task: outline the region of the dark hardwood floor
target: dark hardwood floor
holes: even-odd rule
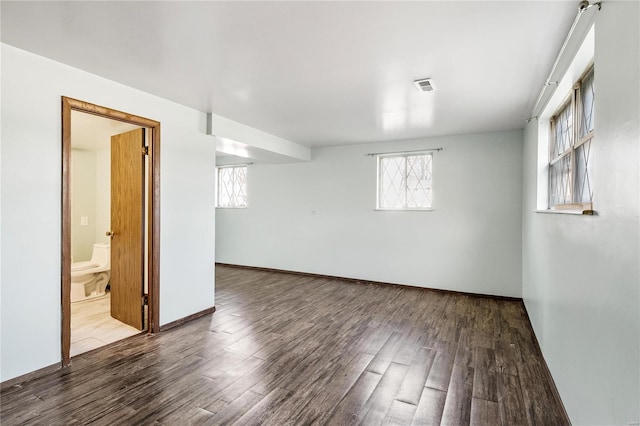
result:
[[[131,425],[148,424],[187,425],[251,424],[256,425],[360,424],[367,425],[561,425],[567,423],[537,348],[522,303],[383,285],[350,283],[339,280],[217,266],[216,312],[155,336],[140,336],[73,358],[71,367],[3,388],[1,393],[1,425],[34,424],[61,424]]]

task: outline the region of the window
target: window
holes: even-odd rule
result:
[[[575,84],[568,99],[550,119],[549,180],[549,207],[557,209],[592,209],[592,201],[593,195],[590,168],[590,154],[594,131],[594,71],[592,67],[582,79]]]
[[[410,154],[396,154],[378,155],[378,191],[377,208],[387,210],[430,210],[432,206],[432,153],[412,153]]]
[[[224,166],[218,167],[217,194],[217,207],[224,208],[247,208],[247,202],[246,190],[247,182],[247,166]]]

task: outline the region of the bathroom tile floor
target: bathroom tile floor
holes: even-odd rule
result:
[[[133,335],[139,334],[140,331],[111,317],[110,314],[110,292],[103,296],[87,300],[71,303],[71,344],[70,355],[74,356],[97,348]]]

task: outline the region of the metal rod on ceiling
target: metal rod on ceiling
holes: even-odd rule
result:
[[[442,151],[444,149],[441,147],[437,148],[405,151],[383,152],[377,153],[368,153],[365,155],[369,156],[388,155],[400,154],[417,153],[434,152],[438,151]]]
[[[548,87],[558,85],[559,81],[552,81],[551,79],[554,74],[562,56],[574,31],[581,16],[584,12],[592,7],[597,6],[599,11],[601,8],[601,2],[596,2],[591,4],[586,0],[579,2],[577,14],[556,58],[549,74],[538,96],[535,104],[533,108],[533,116],[526,121],[528,123],[532,120],[538,118],[537,114],[537,110]]]

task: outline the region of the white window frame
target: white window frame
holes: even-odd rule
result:
[[[221,166],[216,166],[216,208],[233,209],[246,209],[248,204],[247,200],[248,196],[247,192],[248,170],[248,165],[225,165]],[[238,197],[235,186],[232,189],[233,193],[230,198],[231,202],[227,205],[221,205],[220,201],[220,197],[222,180],[220,177],[221,172],[229,170],[230,169],[240,169],[244,169],[245,177],[244,187],[245,197],[244,195],[245,200],[244,204],[237,202]]]
[[[378,154],[376,154],[377,171],[376,186],[376,206],[375,210],[384,211],[433,211],[433,151],[411,151],[413,152]],[[418,156],[423,156],[430,157],[429,165],[430,163],[431,185],[428,189],[428,198],[430,202],[429,206],[425,207],[408,207],[405,199],[405,205],[401,207],[386,207],[381,205],[382,199],[382,189],[381,182],[383,178],[381,164],[382,160],[386,158],[404,158],[405,166],[404,188],[406,192],[408,189],[406,171],[406,162],[407,157],[415,157]]]
[[[549,203],[550,197],[550,188],[549,171],[551,139],[551,121],[553,116],[565,105],[575,83],[583,78],[591,67],[597,68],[597,63],[594,67],[595,39],[595,27],[591,24],[591,26],[584,36],[572,59],[562,59],[562,62],[567,64],[564,73],[560,79],[553,84],[554,90],[537,118],[538,123],[537,130],[538,145],[537,150],[537,182],[536,213],[550,213],[588,215],[594,214],[592,207],[585,209],[576,204],[568,204],[561,207],[565,208],[552,208]]]
[[[548,203],[550,209],[563,210],[593,210],[592,193],[589,194],[589,202],[577,198],[576,187],[577,164],[578,160],[576,153],[580,148],[588,147],[591,152],[591,143],[594,137],[594,128],[585,135],[581,136],[581,131],[583,124],[584,107],[581,92],[581,88],[584,81],[594,74],[594,67],[592,63],[572,88],[567,98],[556,111],[550,120],[549,133],[549,160],[548,164],[549,182]],[[561,197],[553,191],[557,188],[552,183],[552,167],[561,163],[564,159],[568,159],[568,180],[566,200],[554,204],[553,200]],[[558,117],[565,109],[569,109],[571,113],[571,128],[569,132],[569,146],[562,152],[553,152],[557,144],[556,139],[557,134],[556,129],[558,122]],[[586,179],[590,179],[589,169],[587,166]]]

